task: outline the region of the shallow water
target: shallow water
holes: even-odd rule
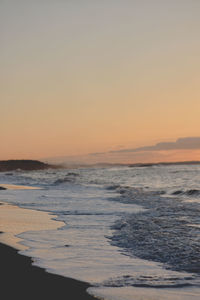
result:
[[[45,171],[0,173],[0,183],[6,183],[33,186],[43,188],[38,190],[8,190],[0,192],[0,200],[18,205],[27,208],[51,212],[56,219],[64,222],[65,226],[57,230],[29,232],[20,234],[24,244],[30,248],[22,253],[34,257],[34,264],[44,267],[54,273],[90,282],[96,287],[89,291],[106,299],[170,299],[172,294],[174,299],[197,299],[200,294],[200,221],[199,217],[200,207],[200,166],[192,165],[188,166],[158,166],[138,168],[121,167],[100,169],[52,170]]]

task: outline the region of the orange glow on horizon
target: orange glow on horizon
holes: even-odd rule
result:
[[[180,1],[145,1],[125,1],[126,5],[120,1],[111,0],[107,3],[99,1],[79,1],[78,5],[67,1],[33,2],[11,0],[0,3],[0,32],[2,48],[0,56],[1,69],[0,98],[1,109],[0,128],[0,160],[29,158],[34,159],[62,156],[88,156],[88,153],[112,151],[116,149],[134,148],[151,145],[161,141],[172,141],[182,137],[200,136],[200,88],[200,42],[199,38],[200,18],[200,1],[183,1],[180,11]],[[198,153],[191,151],[173,152],[160,152],[119,155],[105,155],[104,159],[112,161],[134,161],[139,162],[189,160],[200,159]]]

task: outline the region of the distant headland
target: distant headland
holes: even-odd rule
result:
[[[0,172],[12,171],[17,170],[31,171],[36,170],[42,170],[50,168],[57,168],[55,167],[57,166],[48,164],[37,160],[2,160],[4,161],[0,161]]]
[[[73,163],[68,163],[64,162],[59,164],[51,164],[43,162],[36,160],[1,160],[0,163],[0,172],[15,171],[15,170],[32,171],[36,170],[55,169],[64,169],[89,168],[93,167],[98,168],[119,167],[127,166],[125,167],[150,167],[154,166],[187,165],[199,165],[200,161],[189,161],[173,162],[169,162],[147,163],[132,163],[134,164],[128,163],[93,163],[89,164]]]

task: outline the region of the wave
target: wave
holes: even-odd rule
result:
[[[66,175],[64,176],[66,177],[60,178],[54,181],[53,185],[57,185],[69,182],[70,183],[75,182],[77,176],[78,178],[79,174],[71,172],[70,172]]]
[[[56,211],[57,214],[64,215],[68,215],[72,216],[71,215],[77,216],[81,215],[80,216],[107,216],[111,215],[109,216],[116,216],[116,212],[92,212],[76,211]],[[118,217],[119,216],[123,214],[118,213]]]
[[[180,277],[174,276],[164,276],[166,277],[156,275],[152,274],[154,275],[147,275],[135,277],[128,275],[124,275],[126,276],[112,278],[103,282],[100,286],[111,287],[121,287],[130,286],[139,287],[158,288],[174,288],[192,286],[198,286],[200,283],[200,279],[195,276],[184,276]]]
[[[106,186],[106,189],[109,190],[116,190],[121,187],[119,186],[121,185],[110,185]]]
[[[114,231],[110,239],[111,244],[120,247],[129,255],[138,257],[142,259],[163,263],[165,267],[175,271],[183,271],[200,274],[200,227],[189,226],[192,224],[199,224],[200,207],[198,203],[192,203],[184,202],[180,200],[160,195],[156,192],[150,192],[142,189],[130,188],[123,188],[123,191],[115,201],[140,205],[147,209],[136,214],[127,216],[122,220],[118,220],[112,227]],[[188,190],[190,194],[196,193],[196,190]]]
[[[178,190],[173,192],[172,195],[179,195],[194,196],[199,196],[200,194],[200,190],[196,189],[190,189],[185,191],[183,190]]]
[[[62,184],[63,183],[70,182],[70,183],[74,181],[73,179],[69,177],[64,177],[66,178],[58,179],[55,181],[54,180],[54,185]]]

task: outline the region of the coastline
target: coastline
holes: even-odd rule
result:
[[[1,242],[18,250],[24,250],[28,248],[19,242],[23,241],[16,235],[18,235],[23,232],[32,231],[47,230],[56,229],[63,226],[65,224],[62,222],[53,220],[51,215],[49,213],[40,211],[23,208],[13,205],[2,202],[0,202],[0,221],[1,219],[0,228],[0,232],[2,232],[0,238],[0,242]]]
[[[28,248],[19,242],[22,240],[16,236],[22,232],[42,230],[55,229],[63,226],[63,222],[55,221],[49,213],[35,210],[26,209],[10,204],[5,203],[1,201],[0,204],[0,258],[1,290],[1,294],[4,295],[4,299],[37,299],[55,299],[86,300],[93,300],[98,299],[85,292],[91,285],[88,283],[58,275],[49,273],[45,269],[32,265],[33,259],[17,252]],[[9,188],[8,184],[5,188]]]
[[[4,295],[4,299],[23,299],[21,300],[30,299],[59,299],[82,300],[93,300],[98,299],[88,294],[86,291],[90,286],[88,283],[83,282],[53,274],[48,273],[43,269],[32,265],[32,258],[19,254],[17,250],[11,247],[4,244],[0,243],[0,261],[1,269],[0,267],[1,281],[1,294]]]

